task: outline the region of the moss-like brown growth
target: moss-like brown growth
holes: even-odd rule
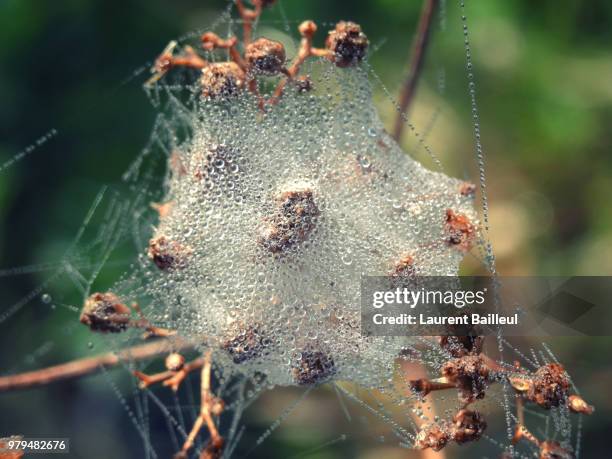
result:
[[[245,87],[246,76],[243,70],[234,62],[220,62],[218,63],[211,63],[202,69],[202,75],[200,81],[202,88],[202,92],[203,96],[213,98],[222,98],[236,96]]]
[[[324,352],[317,350],[307,349],[301,353],[298,361],[293,368],[293,376],[297,384],[302,385],[314,385],[323,382],[332,376],[336,370],[333,358]]]
[[[336,25],[335,29],[329,32],[326,42],[326,47],[332,52],[330,59],[339,67],[348,67],[356,64],[362,61],[366,54],[369,42],[366,36],[362,31],[360,26],[356,23],[344,21],[340,21]]]
[[[129,307],[122,303],[119,297],[110,292],[104,293],[95,293],[89,296],[86,300],[80,316],[80,322],[86,325],[93,331],[107,333],[117,333],[125,331],[130,321],[130,315],[131,311]]]
[[[314,229],[316,224],[316,218],[321,214],[315,201],[313,192],[309,187],[299,190],[282,192],[276,199],[276,209],[273,215],[267,218],[265,226],[260,231],[258,242],[268,251],[276,254],[285,253],[306,240]]]
[[[284,46],[280,42],[264,38],[260,38],[247,45],[245,52],[245,57],[249,72],[254,75],[274,75],[282,72],[284,68],[286,57]]]
[[[488,380],[490,371],[484,360],[481,356],[468,355],[463,357],[451,360],[445,363],[442,368],[442,375],[455,385],[459,390],[459,397],[465,403],[470,403],[477,399],[484,398],[486,389],[488,385]]]

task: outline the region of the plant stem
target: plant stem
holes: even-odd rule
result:
[[[0,377],[0,392],[25,389],[44,385],[54,382],[77,378],[98,372],[103,368],[114,367],[123,363],[145,360],[167,352],[177,351],[195,347],[193,342],[175,338],[171,340],[162,340],[135,346],[116,352],[111,352],[91,357],[75,360],[65,363],[24,373]]]
[[[401,90],[398,107],[399,110],[396,117],[393,133],[393,138],[398,142],[400,141],[408,110],[413,99],[417,83],[420,76],[433,22],[434,12],[438,4],[438,0],[424,0],[418,25],[413,41],[410,61],[408,71]]]

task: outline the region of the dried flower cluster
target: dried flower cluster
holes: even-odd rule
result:
[[[409,337],[365,337],[359,328],[361,275],[388,275],[398,282],[408,282],[418,276],[456,276],[462,258],[478,241],[478,225],[473,204],[475,185],[427,170],[404,153],[384,129],[372,102],[367,72],[360,64],[365,60],[369,41],[357,23],[341,21],[328,33],[323,49],[313,46],[317,25],[307,20],[297,27],[302,40],[296,55],[290,60],[282,43],[263,37],[253,38],[255,20],[274,1],[252,0],[252,8],[236,0],[243,27],[242,38],[207,32],[200,37],[201,51],[172,42],[155,61],[150,87],[178,67],[197,70],[195,104],[184,104],[168,89],[169,108],[158,137],[169,153],[165,196],[161,204],[154,204],[160,216],[147,250],[146,295],[152,302],[150,309],[180,335],[203,340],[216,351],[215,359],[225,373],[265,377],[267,384],[311,386],[335,379],[353,381],[364,387],[384,387],[396,368],[394,360],[415,342]],[[483,354],[483,337],[456,335],[439,338],[440,350],[449,357],[440,366],[440,378],[411,380],[410,386],[419,398],[438,390],[457,390],[461,407],[451,419],[423,424],[416,436],[415,448],[440,450],[451,441],[460,444],[480,439],[488,424],[481,413],[468,407],[485,396],[490,384],[506,378],[521,401],[533,402],[546,410],[565,404],[573,412],[590,414],[594,409],[576,394],[569,394],[569,378],[560,364],[543,365],[534,373],[503,368]],[[214,421],[225,407],[210,391],[211,352],[189,363],[176,351],[166,357],[166,371],[153,375],[135,372],[143,387],[160,382],[176,391],[189,372],[202,368],[202,402],[200,415],[177,457],[186,457],[200,429],[206,425],[211,437],[199,457],[220,458],[225,444]],[[135,303],[132,307],[142,316],[136,322],[118,296],[109,292],[89,296],[80,319],[94,331],[121,332],[131,327],[144,328],[150,335],[167,336],[168,331],[151,325]],[[538,441],[519,421],[515,440],[528,439],[540,449],[540,458],[567,457],[568,451],[553,441]],[[221,49],[230,60],[219,62],[210,58]],[[265,94],[261,82],[275,80],[274,90]]]

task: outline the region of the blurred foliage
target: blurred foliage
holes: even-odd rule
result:
[[[612,274],[612,135],[612,1],[489,0],[466,2],[485,147],[493,245],[502,274]],[[190,30],[206,28],[227,6],[225,1],[99,0],[0,0],[0,164],[9,160],[53,127],[60,134],[0,174],[0,257],[3,269],[57,261],[69,246],[101,185],[118,184],[124,171],[149,138],[155,113],[140,87],[151,61],[169,40]],[[96,458],[141,456],[141,441],[105,377],[98,377],[15,394],[0,394],[0,433],[72,437],[74,455]],[[422,133],[440,113],[426,141],[451,174],[476,178],[462,33],[457,2],[447,2],[432,41],[411,119]],[[5,311],[33,290],[27,305],[2,326],[0,371],[5,372],[35,368],[92,352],[88,332],[72,325],[76,314],[65,307],[52,312],[34,289],[53,272],[49,270],[21,275],[2,272],[0,311]],[[293,29],[301,19],[311,18],[322,24],[318,38],[322,42],[325,30],[338,19],[352,19],[361,24],[371,40],[373,51],[370,61],[391,94],[395,95],[403,76],[421,2],[403,0],[309,1],[285,0],[266,15],[264,27],[282,27],[285,17]],[[612,380],[608,338],[557,339],[552,343],[587,398],[596,403],[599,413],[584,426],[585,457],[600,457],[606,450],[612,407],[607,391]],[[282,457],[321,444],[342,433],[343,422],[320,422],[337,416],[335,403],[321,403],[331,396],[323,391],[302,407],[298,416],[259,449],[261,457]],[[353,437],[307,457],[406,457],[389,442],[359,449]],[[246,441],[254,439],[289,402],[284,393],[267,397],[252,416]],[[379,85],[375,93],[384,119],[390,123],[395,113],[391,104]],[[406,149],[431,167],[431,160],[408,133],[404,142]],[[78,303],[80,299],[65,292],[67,302]],[[450,453],[470,455],[468,446]],[[118,379],[124,390],[131,390],[125,379]],[[102,280],[110,282],[117,273],[112,271]]]

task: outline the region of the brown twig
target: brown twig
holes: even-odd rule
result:
[[[252,36],[253,24],[256,19],[260,16],[262,11],[262,7],[259,2],[255,4],[255,9],[250,9],[245,6],[242,0],[236,0],[236,5],[238,12],[242,19],[243,25],[243,43],[245,47],[251,42]]]
[[[205,364],[205,360],[202,358],[198,358],[186,364],[178,370],[170,370],[151,375],[148,375],[139,371],[134,371],[133,373],[140,381],[140,387],[145,388],[157,383],[162,382],[163,386],[170,387],[175,392],[177,392],[181,384],[190,372],[200,368]]]
[[[55,382],[82,377],[98,372],[103,368],[113,367],[123,363],[145,360],[172,351],[183,350],[195,347],[195,343],[176,338],[171,340],[157,341],[129,348],[116,352],[111,352],[92,357],[71,361],[66,363],[24,373],[0,377],[0,392],[32,388]]]
[[[216,459],[220,457],[224,444],[224,440],[218,430],[214,421],[213,416],[219,416],[222,412],[224,408],[224,402],[220,399],[214,396],[211,391],[211,380],[212,354],[209,350],[202,359],[201,384],[201,402],[200,413],[193,425],[191,430],[180,451],[175,457],[180,458],[186,457],[188,451],[193,447],[196,438],[205,424],[210,434],[210,439],[208,444],[201,457],[212,458]]]
[[[398,113],[395,122],[393,133],[393,138],[398,142],[400,141],[405,123],[404,120],[414,96],[417,83],[421,72],[433,22],[434,12],[438,4],[438,0],[425,0],[422,9],[416,33],[413,42],[408,72],[404,81],[400,95],[398,107]]]

